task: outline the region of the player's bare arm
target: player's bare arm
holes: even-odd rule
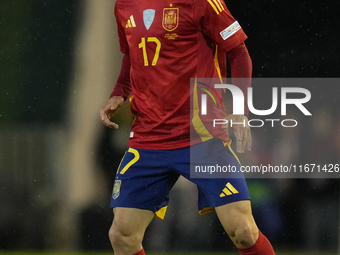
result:
[[[124,98],[120,96],[112,96],[107,102],[104,107],[100,110],[100,114],[103,124],[110,128],[114,129],[118,129],[119,128],[118,124],[115,123],[110,120],[112,116],[116,114],[120,107],[124,102]]]
[[[228,122],[222,126],[222,129],[225,129],[229,127],[229,123],[235,123],[231,126],[234,132],[237,142],[237,152],[240,153],[244,153],[245,151],[246,150],[251,151],[252,143],[251,130],[248,124],[248,117],[245,115],[235,115],[231,114],[226,117],[226,120],[228,120]],[[234,124],[237,123],[239,124]]]

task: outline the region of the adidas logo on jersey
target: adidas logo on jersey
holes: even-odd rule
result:
[[[127,19],[127,24],[125,26],[126,28],[135,27],[136,27],[136,23],[135,23],[133,15],[132,14],[128,20]]]
[[[232,186],[229,182],[225,185],[227,186],[223,189],[223,191],[220,195],[220,197],[230,196],[229,195],[240,193],[234,188],[233,184]]]

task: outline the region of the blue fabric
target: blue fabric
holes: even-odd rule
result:
[[[219,139],[213,139],[191,147],[173,150],[150,150],[129,148],[122,161],[117,173],[114,188],[111,199],[111,207],[127,207],[145,209],[150,210],[155,212],[168,204],[170,190],[181,175],[188,179],[197,185],[199,194],[198,199],[198,206],[200,211],[208,207],[215,207],[237,201],[250,199],[249,194],[245,180],[239,170],[240,166],[238,161],[233,154],[228,146],[225,146]],[[190,175],[190,162],[192,170],[195,166],[204,164],[208,165],[233,166],[238,169],[238,173],[230,173],[224,174],[223,179],[219,174],[219,178],[203,178],[199,175],[197,179]]]

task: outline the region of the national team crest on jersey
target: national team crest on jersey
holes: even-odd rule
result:
[[[122,180],[115,180],[113,191],[112,196],[113,199],[117,199],[120,193],[121,181]]]
[[[163,16],[162,25],[164,29],[168,31],[172,31],[176,29],[178,27],[179,17],[179,9],[177,8],[164,8],[163,11]]]
[[[155,10],[151,9],[147,9],[143,11],[143,21],[145,26],[148,31],[151,26],[154,20],[155,14]]]

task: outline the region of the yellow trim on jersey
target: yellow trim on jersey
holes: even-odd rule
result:
[[[207,0],[208,2],[214,10],[218,16],[224,9],[224,7],[220,0],[213,0],[213,3],[211,0]]]
[[[211,2],[211,0],[207,0],[208,2],[214,10],[218,16],[219,12],[216,7],[214,3]]]
[[[219,64],[218,59],[218,46],[216,43],[216,47],[214,61],[215,65],[220,81],[222,85],[223,83],[221,73]]]
[[[133,119],[133,123],[137,117],[136,114],[133,114],[131,108],[131,103],[134,98],[134,95],[131,95],[129,99],[130,106],[129,104],[130,110],[131,115],[132,113]]]
[[[165,216],[167,208],[167,206],[165,206],[161,208],[156,212],[155,213],[155,217],[156,217],[163,220]]]
[[[197,76],[195,79],[194,93],[193,98],[193,118],[192,120],[193,126],[198,135],[200,136],[203,142],[204,142],[213,138],[213,137],[208,131],[205,127],[201,120],[199,116],[199,108],[197,90]]]
[[[128,152],[133,153],[135,157],[124,167],[120,173],[120,174],[124,174],[131,166],[137,162],[140,158],[139,152],[136,149],[130,148],[129,147]]]
[[[224,10],[224,7],[221,1],[219,0],[217,0],[222,10]]]
[[[215,4],[219,10],[219,12],[222,12],[223,9],[221,7],[221,3],[216,0],[213,0]]]

